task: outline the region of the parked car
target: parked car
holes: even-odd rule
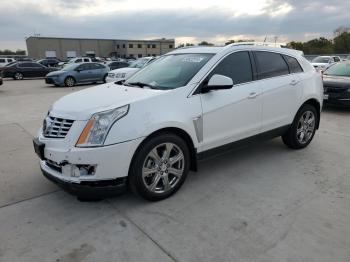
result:
[[[75,58],[71,58],[69,61],[65,62],[61,62],[57,65],[62,66],[63,66],[63,67],[67,65],[77,63],[90,62],[94,62],[92,58],[88,57],[77,57]]]
[[[55,58],[46,58],[48,59],[43,59],[36,61],[39,63],[47,67],[57,67],[58,65],[61,61]]]
[[[344,106],[350,106],[350,61],[339,63],[333,65],[326,70],[323,75],[324,93],[324,100],[325,104]]]
[[[8,64],[13,62],[15,61],[17,61],[13,58],[0,57],[0,68],[1,68],[7,65]]]
[[[43,77],[47,75],[50,72],[54,71],[56,69],[50,68],[49,68],[39,63],[35,62],[16,62],[4,67],[2,71],[2,76],[4,77],[8,77],[12,78],[16,80],[21,80],[24,78],[30,78]]]
[[[315,69],[319,71],[323,71],[327,69],[327,68],[333,64],[341,61],[341,58],[338,56],[319,56],[315,58],[311,62]]]
[[[106,81],[109,82],[123,81],[124,80],[131,76],[150,63],[155,60],[155,57],[144,57],[131,62],[129,66],[120,69],[116,69],[109,72]]]
[[[105,64],[111,69],[109,70],[114,70],[116,69],[128,67],[130,64],[126,62],[118,61],[109,61]]]
[[[179,189],[184,182],[189,170],[197,170],[197,160],[228,149],[245,142],[281,136],[284,143],[292,149],[301,149],[306,147],[312,140],[319,125],[323,96],[322,77],[300,53],[290,49],[276,48],[261,46],[236,46],[228,45],[224,47],[198,47],[175,50],[157,59],[126,80],[123,85],[109,83],[70,94],[60,99],[53,104],[34,142],[34,147],[41,160],[40,165],[44,175],[64,188],[82,197],[113,194],[124,188],[128,182],[133,191],[149,200],[159,200],[169,197]]]
[[[4,84],[3,83],[3,80],[1,76],[0,77],[0,85]]]
[[[109,70],[107,67],[99,63],[90,62],[92,63],[82,63],[78,64],[76,63],[72,63],[60,70],[47,74],[45,81],[48,84],[52,84],[56,86],[64,86],[71,87],[77,84],[87,83],[104,82],[106,81],[107,74]]]

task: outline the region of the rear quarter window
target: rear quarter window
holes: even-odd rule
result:
[[[296,58],[286,55],[283,56],[287,63],[289,67],[290,71],[290,73],[298,73],[303,72],[303,70],[298,61]]]
[[[258,77],[259,79],[263,79],[286,75],[290,74],[289,73],[289,69],[288,66],[286,62],[283,58],[281,54],[277,53],[270,52],[264,51],[257,51],[256,50],[255,55],[257,61],[258,69]]]

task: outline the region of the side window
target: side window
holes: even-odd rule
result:
[[[83,64],[79,66],[78,69],[84,71],[86,70],[90,70],[91,69],[90,64]]]
[[[17,66],[24,68],[28,68],[33,67],[32,64],[33,63],[21,63]]]
[[[0,63],[5,63],[7,61],[4,59],[0,59]]]
[[[77,63],[81,63],[82,61],[82,59],[78,59],[74,62]]]
[[[36,63],[32,63],[31,67],[38,68],[42,68],[45,66],[40,65],[42,64]]]
[[[263,79],[280,76],[289,74],[289,70],[287,64],[283,58],[281,54],[269,52],[261,51],[256,51],[255,54],[257,60],[258,68],[258,75],[259,79]]]
[[[85,57],[84,62],[90,62],[88,58],[86,58]]]
[[[284,57],[288,64],[290,71],[290,73],[298,73],[303,72],[303,70],[299,63],[295,58],[285,55],[284,56]]]
[[[242,51],[240,52],[233,53],[224,58],[214,69],[210,74],[208,80],[213,74],[218,74],[226,76],[232,78],[234,84],[238,84],[253,81],[252,67],[249,54],[247,51]]]
[[[341,61],[340,60],[338,57],[334,57],[334,61],[337,62]]]

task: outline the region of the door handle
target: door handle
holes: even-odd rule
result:
[[[248,96],[247,98],[249,99],[253,99],[257,97],[259,94],[256,92],[251,92]]]
[[[290,83],[290,85],[294,86],[298,84],[300,82],[296,80],[292,80]]]

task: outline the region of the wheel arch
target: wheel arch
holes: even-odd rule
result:
[[[318,120],[316,124],[316,128],[319,129],[320,122],[321,108],[321,104],[318,100],[314,98],[311,98],[307,100],[299,107],[299,109],[303,107],[303,106],[307,104],[312,106],[315,107],[316,111],[317,112]]]
[[[187,145],[189,149],[190,153],[190,170],[193,171],[197,171],[198,167],[197,166],[197,152],[192,139],[190,135],[184,130],[180,128],[174,127],[166,127],[157,130],[148,135],[140,144],[137,148],[132,158],[131,163],[132,164],[134,160],[134,158],[139,150],[143,145],[145,142],[154,137],[163,133],[171,133],[176,135],[183,139]]]

